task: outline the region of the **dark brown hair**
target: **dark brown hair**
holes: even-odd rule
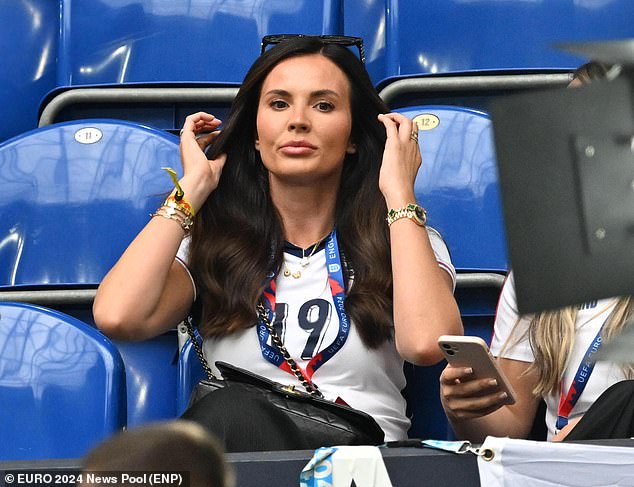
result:
[[[210,196],[198,213],[193,227],[189,261],[202,303],[202,316],[199,326],[205,336],[223,336],[256,324],[256,305],[271,274],[277,275],[283,262],[284,235],[280,218],[270,198],[267,172],[254,146],[257,109],[263,81],[273,68],[283,60],[297,56],[319,53],[333,62],[344,72],[351,86],[352,139],[357,149],[356,154],[346,154],[335,211],[335,222],[340,248],[349,267],[354,268],[354,285],[348,290],[345,307],[366,346],[375,348],[392,336],[392,285],[389,236],[384,220],[387,210],[385,201],[378,187],[378,178],[386,138],[384,126],[377,120],[377,114],[389,111],[378,95],[363,65],[348,48],[326,43],[316,37],[302,37],[284,41],[262,54],[250,68],[234,101],[223,131],[207,153],[211,159],[224,151],[227,157],[218,187]]]
[[[86,455],[82,462],[84,472],[116,472],[135,471],[158,472],[189,472],[188,487],[229,487],[233,485],[233,471],[226,462],[223,449],[215,437],[199,424],[184,420],[173,420],[146,424],[129,430],[121,431],[99,444]],[[89,486],[91,482],[84,482],[79,486]],[[118,483],[114,485],[129,485]]]

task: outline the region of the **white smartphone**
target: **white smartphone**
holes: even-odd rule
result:
[[[509,382],[495,360],[483,339],[475,336],[465,336],[443,335],[438,338],[438,344],[446,359],[452,366],[463,367],[470,367],[473,371],[473,379],[494,378],[497,382],[500,390],[507,392],[507,398],[504,404],[513,404],[515,401],[515,394]]]

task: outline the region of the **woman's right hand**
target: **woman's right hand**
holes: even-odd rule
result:
[[[218,129],[222,122],[212,115],[204,112],[197,112],[186,117],[180,136],[180,149],[183,171],[182,183],[186,187],[187,198],[195,208],[199,208],[213,190],[217,188],[224,164],[226,160],[226,154],[222,154],[215,159],[209,160],[205,154],[204,149],[221,133]]]
[[[454,367],[447,365],[440,377],[440,395],[443,408],[450,419],[459,421],[477,418],[487,415],[497,410],[505,404],[506,396],[499,388],[494,378],[473,379],[471,369],[463,367]]]

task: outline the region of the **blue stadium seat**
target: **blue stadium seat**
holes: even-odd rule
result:
[[[516,69],[574,68],[582,62],[580,58],[562,50],[552,48],[559,42],[566,42],[628,38],[632,36],[631,26],[624,20],[634,16],[634,3],[625,1],[565,2],[554,0],[535,1],[415,0],[343,0],[344,22],[344,34],[365,38],[369,70],[375,85],[395,77],[428,74],[434,75],[468,71],[482,72]]]
[[[119,351],[125,364],[127,388],[127,423],[130,428],[149,422],[172,419],[176,416],[176,392],[178,364],[178,337],[175,329],[156,337],[139,342],[135,342],[114,340],[113,342]]]
[[[67,458],[79,458],[95,445],[126,425],[125,373],[122,360],[116,348],[107,338],[90,326],[68,315],[52,310],[28,304],[0,302],[0,403],[2,407],[0,418],[0,460],[25,460]]]
[[[50,125],[11,139],[0,145],[0,213],[3,217],[0,221],[0,301],[22,301],[55,308],[93,325],[91,306],[96,287],[173,186],[169,176],[159,168],[166,165],[180,171],[178,137],[149,127],[118,120],[92,119]],[[128,422],[131,426],[153,420],[173,417],[175,413],[175,395],[177,339],[175,331],[144,343],[117,343],[128,372]]]
[[[112,120],[83,120],[53,125],[29,132],[0,144],[0,209],[5,217],[0,220],[0,287],[72,286],[77,287],[96,286],[146,222],[172,184],[167,174],[160,170],[161,166],[179,167],[178,137],[136,124]]]
[[[260,43],[262,35],[285,33],[328,34],[340,34],[343,11],[342,0],[316,1],[260,0],[221,1],[217,0],[197,0],[193,2],[172,2],[168,5],[152,0],[142,0],[131,2],[88,2],[81,0],[68,0],[69,8],[61,11],[60,33],[66,41],[52,55],[64,56],[64,63],[58,63],[58,79],[66,79],[75,86],[116,83],[181,82],[241,82],[250,65],[260,53]],[[109,25],[109,29],[99,29],[100,24]]]
[[[178,374],[176,392],[176,410],[179,417],[186,409],[192,392],[196,384],[201,380],[206,378],[206,374],[192,344],[191,340],[187,340],[180,352],[178,363]]]
[[[397,111],[412,119],[423,119],[429,122],[419,121],[419,141],[423,162],[415,184],[415,191],[418,201],[427,208],[429,224],[440,231],[447,242],[455,266],[462,271],[494,271],[505,272],[508,267],[495,155],[490,117],[482,112],[461,107],[428,105],[403,108]]]
[[[323,34],[342,34],[343,0],[316,1],[260,0],[246,0],[229,2],[216,0],[196,0],[194,8],[190,2],[173,2],[169,5],[158,5],[152,0],[139,0],[128,4],[67,0],[68,6],[41,22],[66,41],[62,43],[54,43],[48,58],[64,60],[53,64],[53,76],[67,83],[49,86],[49,94],[42,100],[41,81],[36,85],[30,80],[22,80],[21,89],[29,94],[37,87],[42,102],[39,112],[40,125],[84,118],[103,117],[122,119],[144,123],[167,130],[179,130],[186,115],[203,109],[223,119],[234,94],[227,98],[227,91],[237,90],[249,67],[261,52],[262,35],[286,33]],[[33,50],[6,49],[9,61],[18,55],[37,64],[28,70],[29,75],[43,68],[36,63],[41,61],[42,55],[33,56]],[[21,100],[6,100],[0,91],[0,102],[16,113],[26,112]],[[10,34],[25,41],[33,41],[20,30],[11,28]],[[95,28],[96,23],[112,26],[108,29]],[[0,54],[4,53],[0,42]]]

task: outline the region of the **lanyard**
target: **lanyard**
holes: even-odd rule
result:
[[[350,329],[350,323],[344,305],[345,294],[344,279],[337,239],[335,230],[328,237],[325,245],[326,263],[328,274],[328,281],[339,320],[339,329],[336,337],[331,344],[318,353],[309,361],[303,374],[309,382],[315,372],[341,349],[347,340]],[[269,332],[264,323],[260,320],[257,327],[257,331],[263,357],[270,362],[285,371],[292,374],[289,365],[277,349],[268,344]],[[263,301],[269,318],[273,323],[276,298],[276,284],[273,277],[264,292]]]
[[[595,365],[591,358],[599,349],[602,343],[601,333],[603,328],[603,324],[599,331],[587,350],[576,372],[575,376],[566,396],[563,393],[563,382],[562,380],[561,389],[560,400],[558,408],[558,415],[556,423],[557,430],[560,430],[568,424],[568,418],[571,412],[586,386]]]

